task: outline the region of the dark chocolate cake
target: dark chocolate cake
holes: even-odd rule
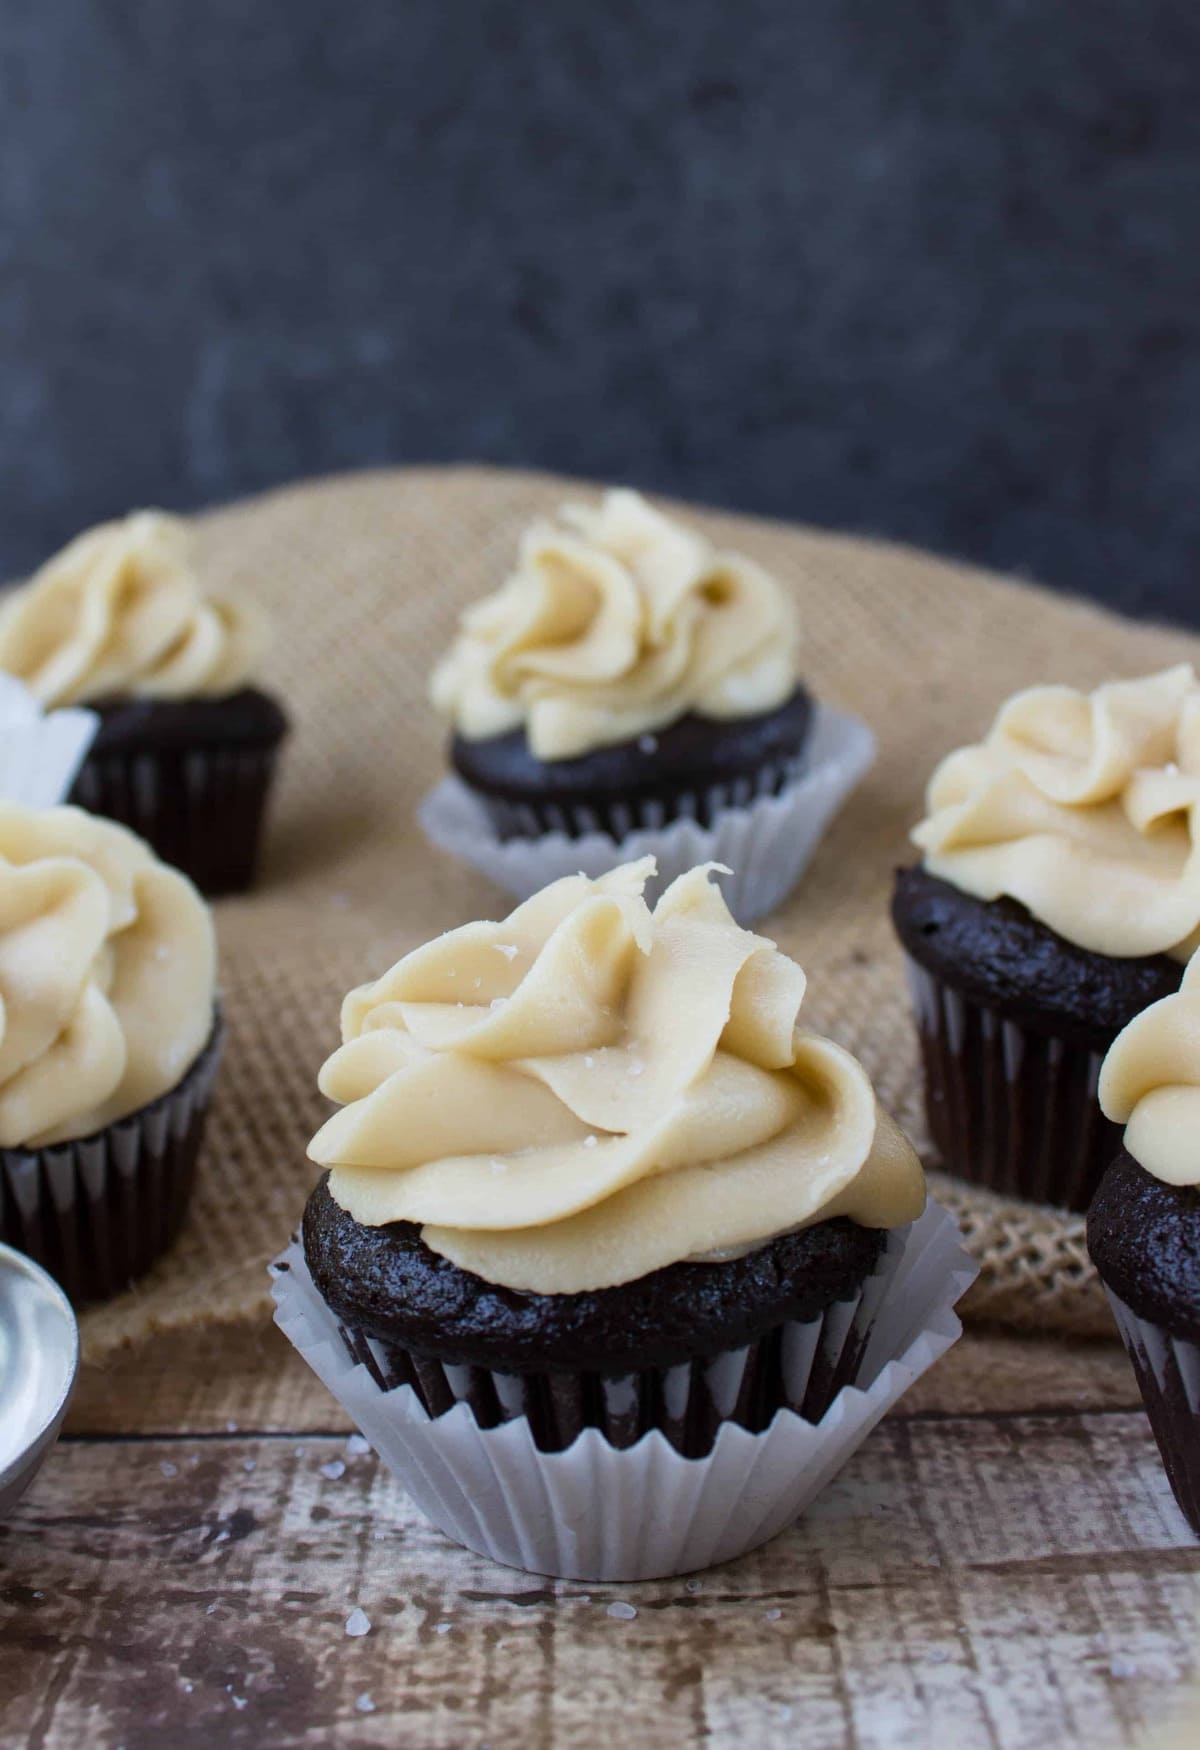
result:
[[[484,801],[498,831],[506,838],[560,829],[575,837],[597,829],[620,839],[647,816],[647,824],[662,824],[682,814],[708,825],[718,809],[747,803],[760,795],[777,793],[798,773],[811,729],[814,704],[804,686],[798,686],[787,701],[773,711],[740,719],[712,719],[691,712],[652,734],[594,750],[578,758],[543,762],[530,753],[523,728],[485,741],[453,736],[450,759],[459,775]],[[650,823],[646,811],[656,810],[657,820]]]
[[[1121,1141],[1120,1129],[1103,1117],[1096,1094],[1101,1059],[1120,1030],[1149,1004],[1178,990],[1184,966],[1167,956],[1121,959],[1093,952],[1066,941],[1011,898],[981,901],[918,866],[897,871],[892,908],[893,924],[907,953],[924,1071],[927,1119],[936,1148],[948,1170],[999,1193],[1084,1212]]]
[[[858,1308],[864,1285],[881,1259],[887,1234],[838,1218],[775,1239],[740,1258],[720,1263],[675,1263],[628,1284],[575,1295],[524,1294],[488,1283],[430,1250],[412,1223],[367,1228],[343,1211],[329,1192],[326,1175],[311,1194],[302,1223],[305,1258],[317,1289],[339,1320],[349,1350],[384,1390],[411,1384],[430,1415],[441,1415],[464,1397],[482,1427],[523,1414],[543,1450],[560,1450],[588,1426],[599,1427],[614,1445],[627,1445],[656,1426],[687,1456],[707,1452],[723,1419],[759,1431],[784,1406],[817,1422],[856,1370],[870,1327],[870,1308]],[[814,1322],[846,1302],[848,1317],[823,1321],[798,1387],[796,1365],[783,1357],[785,1326]],[[718,1404],[706,1368],[727,1358],[734,1364],[734,1404]],[[673,1368],[684,1372],[683,1389],[670,1383]]]
[[[1168,1185],[1144,1169],[1124,1150],[1106,1171],[1087,1217],[1088,1253],[1104,1281],[1136,1315],[1200,1343],[1200,1187]]]

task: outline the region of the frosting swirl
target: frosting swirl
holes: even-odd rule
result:
[[[516,569],[502,588],[465,612],[457,640],[432,677],[432,700],[467,740],[496,737],[524,726],[530,751],[543,761],[569,759],[662,727],[690,712],[721,720],[767,713],[787,700],[796,684],[797,622],[793,606],[773,579],[750,558],[719,552],[702,536],[663,516],[634,491],[613,490],[596,506],[566,505],[555,520],[538,520],[522,536]]]
[[[929,871],[981,900],[1010,896],[1061,936],[1083,948],[1120,958],[1165,954],[1186,961],[1200,942],[1200,681],[1185,663],[1152,676],[1100,686],[1090,694],[1054,685],[1021,692],[1003,706],[984,742],[954,752],[937,768],[927,791],[927,817],[912,834]]]
[[[745,1249],[839,1213],[878,1228],[913,1219],[924,1205],[923,1175],[912,1149],[879,1107],[862,1066],[833,1042],[796,1028],[805,975],[768,940],[738,927],[703,866],[676,880],[651,913],[641,894],[655,862],[650,857],[592,881],[580,875],[553,883],[499,923],[471,923],[415,951],[343,1004],[343,1044],[323,1066],[319,1086],[342,1106],[313,1138],[309,1156],[330,1170],[330,1194],[357,1220],[371,1227],[398,1220],[420,1223],[428,1246],[492,1283],[538,1293],[580,1292],[633,1280],[669,1263]]]
[[[1125,1125],[1125,1149],[1149,1174],[1172,1186],[1200,1186],[1200,958],[1199,954],[1188,963],[1179,992],[1150,1005],[1122,1030],[1108,1051],[1102,1067],[1098,1091],[1102,1111],[1113,1121]]]
[[[143,841],[114,823],[70,807],[39,810],[0,803],[0,1147],[33,1147],[90,1134],[154,1100],[178,1083],[204,1046],[213,1026],[215,943],[209,911],[187,878],[158,861]]]
[[[256,609],[203,595],[193,563],[191,531],[183,520],[157,511],[141,511],[84,532],[52,558],[0,608],[0,668],[22,680],[46,707],[123,697],[183,698],[227,696],[245,684],[261,653],[265,628]]]

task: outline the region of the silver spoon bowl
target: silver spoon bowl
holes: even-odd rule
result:
[[[78,1372],[79,1344],[77,1321],[66,1295],[45,1270],[12,1248],[0,1243],[0,1517],[8,1511],[32,1481],[59,1432]]]

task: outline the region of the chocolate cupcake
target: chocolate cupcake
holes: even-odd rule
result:
[[[1200,1537],[1200,959],[1191,960],[1180,991],[1148,1008],[1121,1033],[1105,1059],[1098,1092],[1105,1112],[1112,1122],[1125,1125],[1124,1148],[1103,1177],[1087,1221],[1088,1250],[1105,1288],[1133,1367],[1175,1497],[1194,1532]]]
[[[193,886],[125,829],[69,806],[40,810],[0,803],[0,992],[4,998],[0,1041],[0,1240],[25,1252],[55,1275],[76,1304],[115,1293],[143,1273],[172,1242],[184,1217],[219,1052],[220,1028],[215,1006],[215,943],[210,913]]]
[[[533,1570],[611,1578],[682,1570],[762,1542],[792,1516],[958,1327],[923,1332],[930,1304],[904,1303],[905,1271],[942,1310],[952,1296],[943,1212],[926,1211],[922,1169],[854,1059],[830,1041],[796,1028],[805,976],[766,939],[738,928],[704,867],[676,880],[651,911],[644,898],[651,861],[556,882],[500,923],[471,923],[419,949],[345,1001],[342,1044],[322,1069],[321,1088],[341,1105],[313,1140],[309,1154],[325,1169],[275,1283],[281,1324],[434,1518],[460,1540]]]
[[[760,1433],[783,1407],[818,1423],[855,1373],[865,1345],[872,1306],[863,1289],[883,1258],[885,1234],[839,1217],[784,1235],[729,1261],[670,1263],[632,1282],[583,1293],[514,1293],[460,1267],[424,1244],[419,1225],[402,1221],[371,1229],[355,1221],[331,1196],[326,1175],[310,1199],[302,1228],[305,1254],[315,1285],[339,1322],[349,1352],[385,1392],[407,1384],[434,1418],[464,1401],[483,1429],[523,1416],[542,1452],[567,1449],[587,1426],[597,1428],[614,1448],[630,1447],[655,1427],[687,1458],[707,1455],[724,1421]],[[816,1326],[822,1334],[799,1370],[784,1360],[788,1332]]]
[[[288,721],[277,702],[248,684],[264,640],[264,625],[251,607],[204,596],[194,569],[189,532],[183,520],[155,512],[138,512],[80,535],[11,596],[0,612],[0,669],[16,676],[47,706],[87,703],[100,715],[100,729],[72,793],[72,800],[129,827],[211,896],[244,890],[253,881],[266,803]]]
[[[1200,684],[1189,664],[1150,677],[1102,686],[1089,696],[1061,686],[1032,689],[1006,703],[984,743],[951,754],[930,781],[926,818],[913,834],[923,863],[897,873],[892,916],[908,960],[923,1061],[929,1127],[947,1169],[1001,1193],[1085,1211],[1119,1140],[1096,1099],[1101,1063],[1114,1038],[1145,1006],[1177,990],[1185,964],[1200,935],[1200,735]]]
[[[599,506],[564,506],[557,521],[538,521],[524,535],[516,568],[503,588],[465,613],[458,640],[433,675],[433,699],[454,724],[451,761],[504,838],[556,832],[575,838],[600,830],[618,841],[639,826],[660,827],[681,816],[709,824],[719,812],[780,791],[801,771],[813,707],[796,674],[798,627],[793,607],[773,579],[747,557],[718,553],[705,538],[660,514],[634,491],[609,491]]]

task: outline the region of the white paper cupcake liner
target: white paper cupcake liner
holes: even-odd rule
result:
[[[619,840],[604,832],[590,832],[579,838],[557,830],[526,838],[500,838],[482,803],[457,776],[448,776],[423,800],[417,815],[427,836],[436,845],[484,873],[515,898],[523,900],[558,878],[582,872],[594,879],[620,863],[653,854],[658,862],[658,879],[646,889],[649,904],[678,876],[701,863],[717,861],[734,872],[721,883],[725,898],[738,922],[750,924],[773,910],[799,881],[835,813],[874,761],[876,745],[872,730],[861,720],[821,703],[817,705],[804,769],[781,793],[761,796],[744,806],[719,807],[719,789],[708,800],[714,823],[706,828],[695,819],[677,818],[665,826],[644,819]]]
[[[600,1581],[638,1580],[684,1573],[734,1558],[766,1542],[801,1513],[900,1396],[962,1333],[953,1306],[978,1274],[949,1213],[931,1201],[887,1273],[855,1384],[845,1386],[816,1425],[785,1409],[759,1434],[726,1422],[705,1458],[683,1458],[657,1428],[627,1448],[614,1447],[597,1428],[586,1428],[566,1451],[541,1452],[524,1417],[482,1429],[465,1402],[432,1419],[409,1385],[383,1392],[364,1365],[352,1363],[337,1321],[312,1284],[298,1240],[273,1265],[276,1321],[429,1518],[452,1539],[502,1564],[536,1573]],[[794,1326],[802,1346],[806,1327]]]
[[[40,808],[55,806],[67,796],[99,727],[99,717],[89,709],[71,708],[45,713],[34,695],[16,677],[0,672],[0,800]]]
[[[905,1250],[911,1226],[890,1232],[875,1267],[853,1294],[833,1302],[811,1321],[778,1323],[744,1346],[669,1367],[649,1367],[614,1377],[586,1370],[502,1372],[481,1367],[445,1364],[341,1325],[341,1334],[352,1361],[361,1362],[383,1391],[410,1385],[426,1412],[435,1417],[465,1401],[481,1429],[524,1417],[541,1452],[568,1448],[586,1427],[596,1427],[612,1447],[629,1447],[655,1427],[686,1457],[706,1456],[723,1424],[729,1420],[755,1433],[766,1427],[780,1408],[789,1408],[815,1424],[827,1411],[842,1386],[855,1380],[873,1323]]]
[[[1176,1337],[1162,1327],[1136,1313],[1105,1284],[1109,1302],[1132,1365],[1167,1475],[1179,1506],[1196,1536],[1200,1539],[1200,1344],[1188,1337]]]

